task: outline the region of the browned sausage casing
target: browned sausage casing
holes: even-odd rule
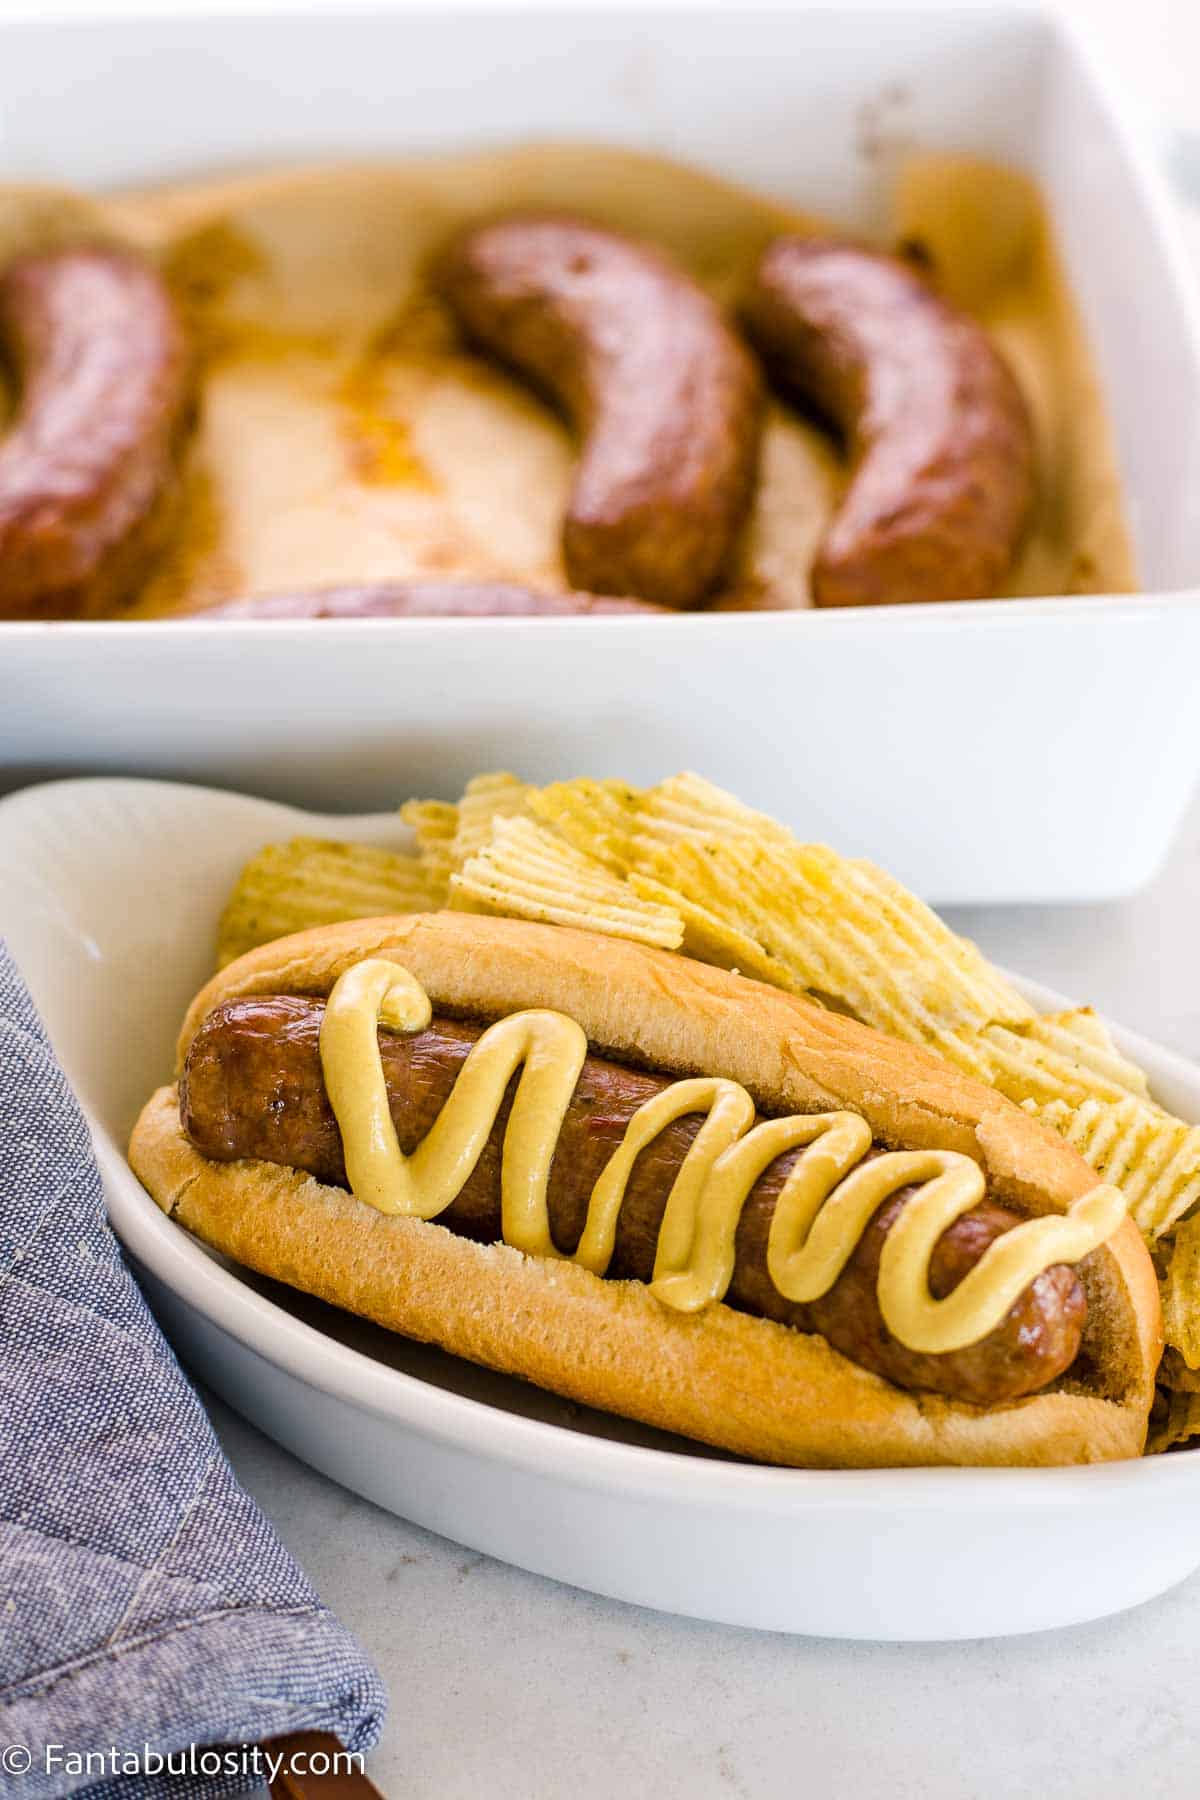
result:
[[[727,1302],[746,1311],[823,1335],[841,1354],[906,1389],[928,1389],[977,1404],[997,1404],[1043,1388],[1075,1361],[1086,1312],[1085,1293],[1073,1269],[1056,1265],[1031,1283],[995,1332],[961,1352],[919,1355],[890,1338],[879,1312],[876,1289],[881,1244],[904,1203],[903,1193],[884,1203],[831,1292],[812,1305],[797,1305],[781,1297],[767,1273],[766,1250],[773,1208],[795,1153],[773,1163],[752,1190],[738,1227],[736,1266]],[[191,1044],[181,1086],[181,1116],[185,1130],[201,1153],[218,1161],[251,1157],[302,1169],[330,1184],[347,1185],[340,1135],[326,1096],[318,1051],[323,1003],[295,996],[226,1001],[209,1016]],[[553,1159],[548,1196],[552,1233],[560,1249],[570,1251],[579,1239],[592,1189],[638,1107],[667,1085],[669,1078],[638,1072],[589,1054],[567,1114]],[[434,1122],[483,1026],[435,1018],[427,1031],[407,1037],[381,1031],[378,1037],[394,1124],[403,1151],[411,1155]],[[657,1235],[669,1190],[701,1120],[695,1116],[671,1124],[636,1161],[622,1206],[610,1276],[648,1280],[652,1273]],[[507,1099],[483,1155],[463,1191],[437,1222],[462,1235],[493,1242],[500,1237],[500,1164]],[[941,1237],[931,1265],[931,1288],[938,1298],[950,1291],[996,1237],[1020,1221],[1015,1214],[986,1202],[962,1218]]]
[[[433,271],[436,286],[468,339],[526,376],[564,410],[584,440],[563,530],[563,550],[568,577],[580,590],[627,595],[682,609],[702,601],[722,572],[751,497],[760,437],[761,386],[753,362],[708,295],[656,250],[612,232],[566,217],[516,217],[481,225],[456,239]]]
[[[18,387],[18,406],[11,430],[0,442],[0,615],[44,617],[97,616],[127,600],[162,543],[167,521],[164,502],[172,481],[174,451],[190,405],[189,361],[184,333],[165,285],[153,269],[132,254],[108,248],[78,248],[18,258],[0,275],[0,345]]]
[[[555,593],[509,584],[486,582],[446,582],[414,581],[321,588],[228,601],[182,617],[229,620],[386,618],[484,616],[510,617],[531,616],[663,615],[665,609],[632,598],[582,593]]]
[[[747,327],[779,387],[825,416],[842,434],[851,458],[850,483],[817,554],[812,577],[814,600],[826,606],[983,598],[999,593],[1022,537],[1034,497],[1034,456],[1031,423],[1017,383],[980,326],[939,299],[908,267],[893,258],[834,240],[779,238],[766,250],[743,309]]]

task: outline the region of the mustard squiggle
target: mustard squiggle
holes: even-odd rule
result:
[[[835,1284],[876,1210],[901,1188],[917,1188],[883,1242],[878,1281],[880,1311],[890,1334],[914,1351],[935,1354],[961,1349],[993,1331],[1028,1284],[1053,1263],[1077,1261],[1105,1242],[1125,1217],[1124,1199],[1115,1187],[1099,1185],[1062,1213],[1029,1220],[995,1240],[949,1296],[935,1300],[929,1289],[930,1256],[944,1230],[985,1196],[984,1172],[969,1156],[951,1151],[887,1152],[864,1162],[873,1140],[865,1119],[850,1110],[756,1121],[754,1102],[742,1085],[718,1076],[674,1081],[637,1110],[590,1196],[583,1233],[570,1259],[601,1276],[611,1261],[620,1209],[637,1156],[674,1120],[697,1113],[707,1114],[676,1175],[661,1222],[650,1290],[664,1305],[690,1313],[723,1299],[733,1276],[737,1225],[754,1183],[780,1155],[801,1149],[777,1199],[768,1241],[767,1270],[781,1296],[802,1304],[817,1300]],[[511,1079],[521,1071],[506,1130],[501,1165],[501,1226],[504,1242],[528,1254],[560,1259],[550,1231],[547,1185],[557,1140],[589,1048],[579,1024],[558,1012],[528,1009],[488,1026],[472,1049],[438,1118],[411,1158],[402,1153],[392,1124],[377,1036],[377,1025],[408,1032],[425,1029],[432,1015],[428,996],[409,971],[383,959],[367,959],[341,975],[327,1001],[319,1044],[326,1086],[341,1133],[350,1190],[382,1212],[433,1220],[463,1191],[490,1136]]]

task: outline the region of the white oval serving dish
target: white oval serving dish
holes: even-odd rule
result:
[[[1120,1610],[1161,1592],[1200,1565],[1200,1453],[1068,1470],[809,1472],[754,1467],[577,1407],[365,1325],[269,1283],[235,1273],[162,1216],[129,1171],[122,1150],[140,1103],[170,1072],[174,1036],[187,1001],[209,971],[215,916],[238,865],[265,840],[302,831],[401,845],[407,836],[395,815],[326,818],[223,792],[166,783],[101,778],[33,787],[0,803],[0,923],[91,1119],[114,1224],[136,1264],[155,1309],[184,1360],[233,1406],[297,1455],[372,1500],[451,1538],[539,1573],[645,1606],[741,1625],[849,1638],[940,1639],[1016,1633],[1072,1624]],[[1200,1070],[1124,1032],[1122,1046],[1147,1068],[1164,1103],[1200,1120]],[[1051,1007],[1058,997],[1030,986],[1030,998]]]

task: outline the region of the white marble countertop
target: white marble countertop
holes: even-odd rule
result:
[[[495,1563],[393,1517],[303,1467],[216,1403],[216,1424],[235,1468],[332,1605],[377,1661],[391,1691],[391,1714],[369,1770],[387,1794],[414,1800],[531,1800],[655,1794],[658,1800],[854,1794],[863,1800],[1059,1794],[1180,1796],[1200,1790],[1200,1576],[1133,1613],[1081,1628],[989,1643],[903,1646],[788,1638],[677,1619],[591,1596]],[[1118,905],[974,910],[953,916],[996,959],[1083,999],[1192,1056],[1200,1057],[1200,802],[1159,880],[1137,899]]]

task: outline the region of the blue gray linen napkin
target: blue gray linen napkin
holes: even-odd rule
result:
[[[0,1796],[43,1797],[85,1789],[99,1800],[201,1800],[254,1788],[263,1776],[228,1766],[206,1775],[192,1746],[238,1746],[304,1730],[332,1731],[351,1752],[367,1750],[379,1735],[386,1702],[380,1679],[356,1642],[325,1607],[226,1463],[204,1411],[155,1324],[105,1221],[101,1184],[87,1128],[19,974],[0,942]],[[177,1765],[174,1773],[123,1772],[146,1748]],[[81,1773],[73,1756],[120,1754]]]

